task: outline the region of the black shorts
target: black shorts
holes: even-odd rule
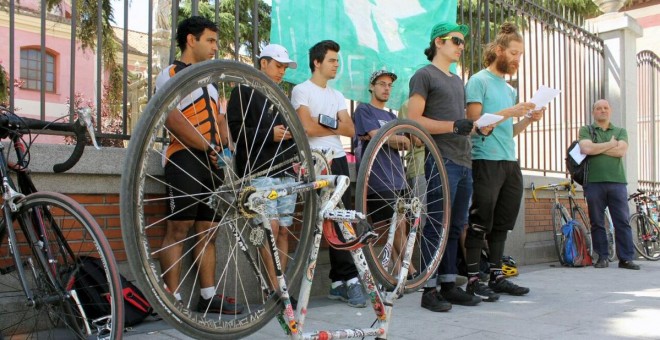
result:
[[[167,185],[166,194],[169,198],[168,205],[168,219],[178,221],[192,220],[199,221],[213,221],[217,213],[207,203],[209,193],[222,185],[222,170],[211,166],[207,154],[201,151],[181,150],[172,155],[164,168],[165,178]]]

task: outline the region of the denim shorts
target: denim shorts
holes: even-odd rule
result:
[[[290,227],[293,223],[293,214],[295,207],[297,195],[294,194],[281,197],[275,200],[267,200],[267,207],[266,216],[272,216],[269,220],[278,220],[281,227]],[[252,180],[252,184],[255,188],[262,189],[266,189],[278,185],[295,183],[295,179],[290,177],[260,177]],[[261,223],[266,223],[269,221],[261,219]]]

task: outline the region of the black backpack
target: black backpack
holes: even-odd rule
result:
[[[578,164],[569,154],[579,145],[579,140],[574,140],[570,145],[567,150],[567,155],[565,159],[566,163],[566,167],[569,173],[572,180],[582,186],[583,186],[587,179],[588,171],[589,156],[582,160],[582,162]],[[595,133],[594,129],[591,125],[587,125],[591,136],[592,141],[595,141]]]
[[[108,283],[105,276],[102,261],[97,258],[85,256],[79,258],[80,263],[79,268],[74,277],[73,287],[80,301],[81,306],[88,320],[96,319],[110,313],[110,306],[108,288]],[[124,305],[124,326],[129,327],[140,323],[147,317],[152,314],[152,307],[140,290],[123,276],[120,275]]]

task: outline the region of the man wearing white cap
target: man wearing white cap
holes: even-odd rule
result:
[[[263,172],[263,176],[252,179],[250,185],[257,187],[270,187],[295,181],[295,174],[291,168],[283,168],[275,166],[294,157],[295,150],[290,132],[282,116],[263,94],[247,86],[239,86],[232,90],[227,109],[228,122],[235,148],[235,169],[237,178],[242,178],[252,173]],[[288,229],[293,223],[292,216],[296,201],[296,195],[289,195],[269,202],[267,215],[276,217],[266,220],[260,220],[259,223],[269,223],[275,236],[276,244],[279,251],[281,267],[285,268],[288,261]],[[282,45],[270,44],[263,49],[258,61],[258,68],[273,81],[280,84],[287,68],[295,69],[298,64],[289,58],[288,52]],[[272,289],[277,288],[275,269],[270,257],[270,251],[265,243],[261,250],[267,268]]]

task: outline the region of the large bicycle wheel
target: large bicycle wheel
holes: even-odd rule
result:
[[[553,237],[556,253],[558,258],[561,265],[567,265],[564,257],[565,242],[565,238],[562,231],[562,228],[568,221],[566,214],[562,211],[562,207],[555,205],[552,210],[553,232]]]
[[[648,216],[638,213],[634,213],[630,219],[630,223],[632,230],[634,246],[638,253],[647,260],[655,261],[660,260],[660,231],[657,225],[651,221],[651,220]]]
[[[111,247],[93,217],[77,203],[70,198],[60,194],[47,192],[36,192],[19,201],[19,212],[12,214],[15,236],[20,255],[22,268],[26,276],[24,280],[33,295],[32,303],[26,298],[17,269],[7,246],[0,247],[0,262],[3,270],[0,279],[0,300],[4,302],[0,318],[0,333],[7,339],[73,339],[121,339],[124,320],[120,278]],[[107,304],[80,300],[75,287],[76,278],[81,279],[81,258],[96,258],[103,264],[103,274],[107,287]],[[86,312],[92,310],[106,311],[92,317]]]
[[[450,197],[448,181],[441,155],[434,141],[423,128],[415,122],[407,120],[389,122],[370,140],[361,160],[357,179],[356,202],[356,210],[364,213],[370,219],[378,238],[366,248],[364,254],[375,279],[387,289],[391,289],[396,286],[408,240],[414,236],[414,241],[408,279],[405,286],[405,291],[412,291],[423,285],[436,270],[446,246],[450,217]],[[406,181],[406,168],[423,169],[424,185],[414,181]],[[416,141],[416,149],[404,148],[401,143],[403,137],[407,141]],[[426,227],[420,224],[422,216],[426,217]],[[424,210],[424,197],[431,197],[428,201]],[[429,227],[429,221],[433,221],[436,228]],[[411,234],[413,227],[417,227],[416,235]]]
[[[248,335],[266,324],[281,308],[278,295],[272,293],[274,286],[268,276],[267,268],[272,261],[263,251],[264,227],[258,215],[247,207],[247,199],[255,189],[254,179],[266,176],[294,176],[298,184],[313,181],[314,175],[311,153],[302,125],[285,94],[262,73],[247,65],[232,61],[216,60],[192,65],[178,73],[160,89],[149,102],[132,135],[122,177],[121,200],[121,216],[123,236],[130,265],[145,294],[159,315],[180,331],[195,338],[233,339]],[[241,92],[245,103],[250,103],[253,96],[263,95],[273,104],[259,107],[264,115],[276,115],[289,130],[293,143],[279,144],[274,152],[273,162],[265,167],[254,167],[250,164],[231,164],[224,168],[224,174],[221,178],[207,161],[198,163],[202,176],[211,178],[212,185],[204,184],[205,191],[210,192],[202,196],[182,195],[193,201],[192,205],[204,205],[213,210],[214,215],[209,228],[200,232],[193,228],[185,238],[167,247],[161,247],[170,217],[188,207],[168,207],[170,200],[165,193],[178,191],[164,179],[162,161],[165,155],[165,142],[171,132],[164,124],[169,113],[179,103],[189,100],[193,91],[213,83],[219,91],[219,103],[226,103],[233,88],[237,86],[250,87],[249,93]],[[317,207],[317,196],[313,191],[295,194],[293,225],[286,229],[288,242],[286,277],[289,287],[300,281],[306,257],[311,245],[312,229]],[[199,281],[201,257],[194,254],[196,246],[201,254],[215,247],[214,286],[216,293],[234,299],[240,314],[211,313],[197,307],[200,292]],[[264,137],[246,133],[233,141],[248,150],[248,159],[262,159]],[[173,265],[162,267],[160,260],[171,247],[182,247],[182,255],[172,259]],[[164,276],[179,267],[178,283],[176,287],[166,287]],[[194,175],[181,170],[180,177],[186,180],[197,181]],[[245,117],[249,104],[245,104],[238,112],[229,112]],[[194,155],[194,150],[183,147],[178,153]],[[176,168],[184,167],[171,157],[169,161]],[[237,174],[236,168],[245,167],[245,173]],[[249,131],[247,127],[240,126],[239,132]],[[269,218],[284,217],[273,214]]]

